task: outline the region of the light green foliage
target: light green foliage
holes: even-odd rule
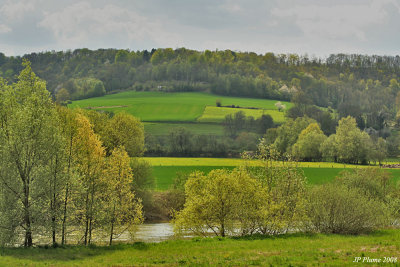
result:
[[[113,150],[112,149],[120,146],[124,146],[130,157],[134,157],[141,156],[144,151],[144,128],[140,121],[136,118],[129,114],[123,113],[118,113],[110,119],[105,127],[102,138],[105,146],[109,153]]]
[[[213,170],[207,175],[197,172],[193,173],[190,177],[185,186],[186,202],[183,210],[178,213],[174,221],[176,229],[179,231],[190,231],[197,234],[205,234],[210,231],[219,236],[224,236],[238,232],[244,234],[255,231],[256,225],[254,222],[259,216],[260,209],[266,201],[266,196],[259,184],[255,179],[251,178],[247,172],[241,169],[236,169],[231,172],[224,170]]]
[[[0,227],[0,233],[6,229],[7,233],[1,235],[2,238],[11,236],[18,226],[22,226],[25,235],[24,246],[32,246],[32,233],[40,226],[47,222],[48,208],[43,208],[43,197],[51,185],[50,180],[52,169],[51,162],[62,142],[61,138],[58,134],[57,115],[44,81],[41,80],[33,73],[29,62],[25,61],[24,68],[21,72],[16,83],[7,86],[4,81],[0,79],[0,91],[1,95],[0,102],[0,174],[2,210],[0,211],[3,223]],[[4,204],[12,200],[16,202],[9,207]]]
[[[357,126],[355,119],[349,116],[340,120],[335,135],[331,135],[322,145],[320,150],[326,158],[333,158],[338,161],[348,163],[364,163],[368,162],[371,158],[371,152],[374,146],[371,139],[367,133],[360,130]]]
[[[332,134],[322,143],[320,147],[320,151],[322,155],[325,160],[334,160],[336,163],[337,161],[337,151],[336,138],[336,134]]]
[[[305,209],[306,185],[306,178],[302,170],[292,162],[288,161],[281,165],[276,161],[280,154],[273,145],[268,145],[262,140],[258,147],[256,158],[262,162],[261,167],[248,167],[248,169],[256,179],[260,181],[263,188],[271,195],[266,208],[267,212],[263,214],[263,219],[260,223],[259,231],[264,234],[278,234],[285,233],[291,229],[301,229],[306,219]]]
[[[325,233],[358,234],[371,231],[381,227],[388,226],[394,213],[390,198],[391,186],[389,182],[391,176],[387,172],[377,169],[360,169],[350,172],[343,172],[334,182],[314,187],[310,189],[309,198],[307,209],[312,229]]]
[[[74,146],[74,162],[80,177],[82,186],[81,191],[75,198],[75,204],[78,208],[76,218],[78,223],[84,227],[84,244],[86,245],[91,243],[93,230],[98,222],[101,209],[102,205],[101,201],[101,192],[105,189],[106,185],[102,182],[101,178],[103,173],[105,152],[101,144],[99,136],[94,133],[93,128],[88,119],[81,114],[76,115],[77,133],[73,140]]]
[[[309,161],[313,160],[316,161],[320,160],[322,158],[322,154],[320,151],[320,146],[327,138],[319,127],[318,123],[311,123],[308,127],[301,132],[297,141],[292,148],[292,153],[295,158],[304,160]]]
[[[310,124],[316,121],[307,117],[299,117],[294,120],[290,119],[284,124],[277,128],[277,137],[274,142],[274,145],[280,153],[290,152],[292,147],[296,142],[301,131],[305,129]]]
[[[128,154],[123,147],[118,147],[113,150],[111,155],[106,162],[106,170],[102,182],[106,185],[105,189],[102,193],[102,197],[104,202],[103,211],[105,222],[110,234],[110,239],[109,244],[111,245],[115,234],[122,234],[117,232],[117,229],[123,227],[127,228],[132,234],[135,228],[134,226],[143,222],[142,206],[141,201],[136,198],[132,190],[131,186],[133,182],[133,178],[132,171],[130,167],[130,160]]]
[[[66,85],[66,89],[70,92],[69,94],[71,99],[73,100],[86,98],[102,96],[106,94],[105,88],[103,84],[103,82],[98,79],[92,78],[83,78],[79,79],[71,79]]]
[[[314,230],[325,233],[352,234],[357,234],[371,231],[383,225],[383,222],[387,219],[385,215],[385,207],[383,203],[368,198],[356,189],[339,184],[333,184],[329,183],[311,188],[309,203],[307,205],[308,214],[310,218],[311,225]]]

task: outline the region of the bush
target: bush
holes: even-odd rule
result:
[[[361,189],[347,186],[336,182],[314,187],[310,190],[307,208],[308,217],[311,225],[311,229],[323,233],[350,234],[358,234],[372,231],[381,226],[387,225],[388,214],[388,209],[384,202],[371,198],[364,194]]]

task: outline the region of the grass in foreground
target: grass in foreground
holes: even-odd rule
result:
[[[254,265],[271,266],[354,266],[353,260],[357,257],[361,257],[361,261],[366,257],[384,260],[384,257],[400,260],[400,230],[384,230],[367,235],[351,236],[316,234],[292,234],[273,237],[258,236],[239,238],[195,238],[191,240],[177,240],[158,243],[137,243],[130,245],[117,245],[110,247],[79,247],[51,248],[47,249],[41,248],[24,249],[20,248],[0,249],[0,266],[7,266],[137,266],[160,265],[164,266],[195,265],[244,266]],[[381,265],[387,265],[387,263],[368,264],[372,266]],[[363,266],[368,265],[364,262],[358,265]]]

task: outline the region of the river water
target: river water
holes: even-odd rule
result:
[[[139,225],[134,237],[135,242],[136,241],[149,242],[159,242],[167,240],[173,238],[174,234],[173,229],[173,225],[169,223],[152,223],[150,224],[145,224]]]

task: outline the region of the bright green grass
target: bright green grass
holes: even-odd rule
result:
[[[380,264],[353,263],[355,257],[362,257],[376,258],[393,257],[400,261],[400,230],[383,230],[366,235],[352,236],[316,234],[289,234],[275,237],[255,236],[248,238],[195,238],[191,240],[176,240],[159,243],[135,243],[131,245],[117,245],[110,247],[87,247],[79,246],[53,249],[37,248],[28,249],[18,248],[0,249],[0,266],[156,266],[177,266],[181,265],[198,266],[330,266],[393,266],[384,262]]]
[[[177,128],[182,127],[190,131],[195,134],[213,135],[217,135],[219,136],[223,135],[224,131],[223,126],[219,124],[207,123],[166,123],[148,122],[144,123],[145,132],[150,133],[153,135],[168,135],[173,129]]]
[[[164,157],[145,157],[144,160],[148,161],[151,165],[156,166],[239,166],[245,162],[241,159],[233,158],[186,158]],[[257,163],[256,161],[252,161],[251,164],[256,165]]]
[[[155,190],[160,191],[167,190],[172,184],[178,172],[189,173],[198,170],[207,173],[214,169],[224,168],[228,169],[232,169],[236,166],[244,165],[245,163],[256,167],[259,163],[255,161],[247,162],[240,159],[222,158],[143,158],[153,165],[153,172],[156,182]],[[343,171],[346,170],[352,170],[356,168],[365,168],[369,166],[349,165],[321,162],[315,162],[311,163],[299,163],[299,167],[303,170],[309,184],[313,185],[322,184],[331,181]],[[400,181],[400,169],[385,169],[392,174],[393,182],[396,183]]]
[[[224,168],[225,169],[232,170],[235,166],[153,166],[153,174],[156,181],[156,185],[154,189],[157,191],[163,191],[169,189],[173,182],[175,178],[179,172],[189,174],[195,171],[200,171],[208,174],[211,170]],[[307,179],[308,184],[313,185],[318,185],[326,183],[331,181],[340,174],[343,170],[354,170],[354,168],[313,168],[303,167],[302,169]],[[400,180],[400,170],[388,169],[387,171],[391,173],[393,178],[392,182],[397,184]]]
[[[208,174],[211,170],[224,168],[225,169],[232,170],[235,166],[153,166],[153,174],[156,180],[156,184],[155,191],[161,191],[169,189],[178,173],[182,173],[189,174],[195,171],[200,171]]]
[[[215,105],[216,99],[220,99],[223,105],[238,105],[242,107],[254,107],[266,109],[276,110],[274,104],[278,101],[274,100],[257,99],[219,96],[205,93],[175,93],[153,92],[139,92],[130,91],[126,92],[81,100],[72,102],[68,107],[79,107],[83,108],[92,107],[103,107],[98,109],[114,111],[114,112],[125,111],[133,115],[138,117],[143,121],[194,121],[202,115],[205,107]],[[290,108],[291,102],[281,102]]]
[[[172,157],[146,157],[142,159],[147,161],[154,166],[239,166],[243,164],[250,164],[253,166],[258,165],[261,163],[255,160],[247,161],[237,158],[194,158]],[[299,167],[316,168],[372,168],[375,166],[353,165],[343,164],[339,163],[325,162],[299,162],[295,164]],[[277,162],[277,164],[285,164],[287,163]]]
[[[255,119],[260,118],[264,114],[269,114],[273,118],[274,122],[281,123],[285,122],[284,112],[280,112],[277,110],[255,109],[235,108],[220,107],[212,106],[207,106],[204,111],[203,115],[197,120],[200,122],[222,122],[226,115],[236,113],[240,111],[244,112],[246,116],[251,116],[255,118]]]

